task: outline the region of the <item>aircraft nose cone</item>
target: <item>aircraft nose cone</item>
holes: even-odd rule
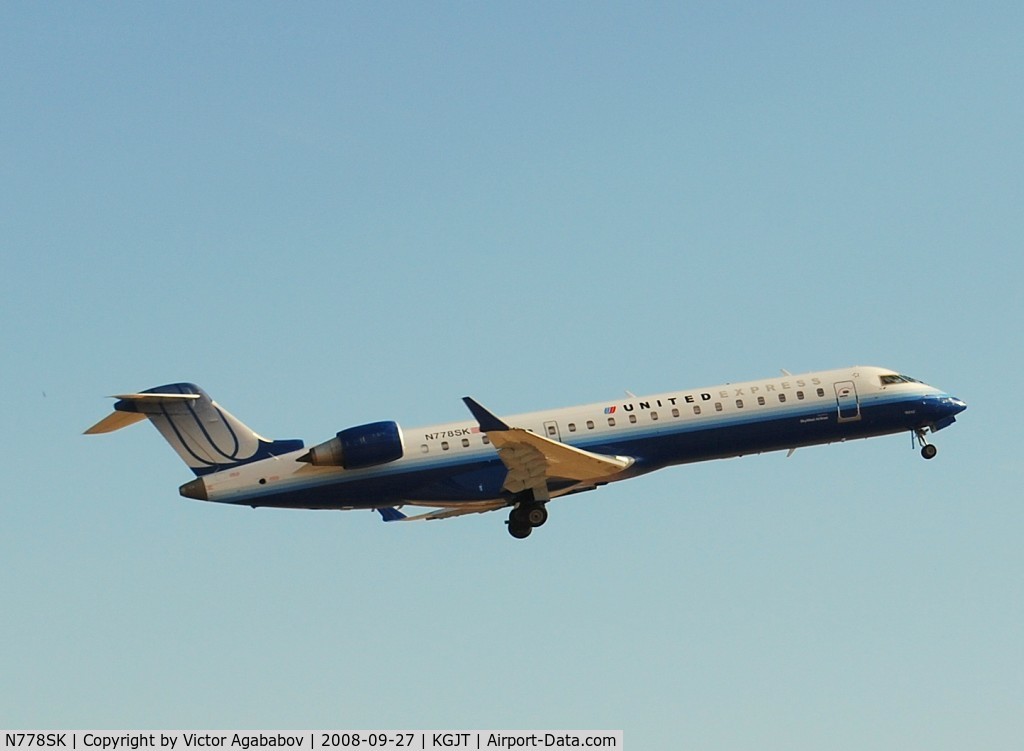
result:
[[[954,397],[950,397],[946,399],[947,408],[951,415],[956,415],[966,410],[967,406],[963,400]]]

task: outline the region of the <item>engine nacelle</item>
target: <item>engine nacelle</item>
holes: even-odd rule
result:
[[[336,437],[315,446],[298,459],[318,466],[338,466],[348,469],[358,469],[387,463],[401,458],[404,454],[404,446],[401,430],[395,421],[382,421],[346,429],[336,434]]]

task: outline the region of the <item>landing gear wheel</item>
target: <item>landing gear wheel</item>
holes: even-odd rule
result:
[[[522,502],[510,511],[507,523],[509,532],[514,538],[521,539],[528,537],[534,528],[541,526],[547,521],[548,513],[543,503],[533,502]]]
[[[533,528],[542,526],[548,520],[548,513],[544,503],[532,501],[525,501],[520,503],[510,511],[508,524],[511,525],[515,524],[527,526]]]
[[[929,444],[926,437],[928,429],[922,428],[914,431],[917,441],[921,448],[921,454],[924,459],[929,460],[935,457],[937,453],[937,448],[933,445]]]
[[[531,527],[540,527],[548,520],[548,513],[544,505],[537,504],[526,508],[525,518]]]
[[[526,539],[532,532],[534,528],[529,525],[521,522],[510,520],[508,523],[508,531],[510,535],[517,539]]]

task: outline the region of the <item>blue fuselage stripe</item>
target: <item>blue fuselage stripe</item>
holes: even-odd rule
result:
[[[858,418],[844,403],[841,414],[835,399],[762,409],[753,406],[721,415],[713,414],[697,419],[666,418],[640,428],[629,426],[581,441],[562,434],[566,443],[597,453],[634,457],[635,463],[619,480],[673,465],[883,435],[922,428],[942,418],[942,396],[903,395],[860,398]],[[353,477],[342,477],[314,486],[305,485],[282,489],[278,492],[231,500],[248,505],[304,508],[368,508],[412,502],[471,502],[501,497],[506,470],[492,449],[448,457],[443,461],[416,461],[404,467],[401,462]]]

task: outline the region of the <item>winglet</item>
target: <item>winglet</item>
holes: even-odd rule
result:
[[[509,426],[470,397],[467,396],[462,399],[479,424],[482,431],[486,433],[494,431],[505,431],[510,430]]]
[[[381,515],[383,522],[390,522],[403,520],[407,518],[407,516],[396,508],[394,507],[380,507],[375,510]]]

